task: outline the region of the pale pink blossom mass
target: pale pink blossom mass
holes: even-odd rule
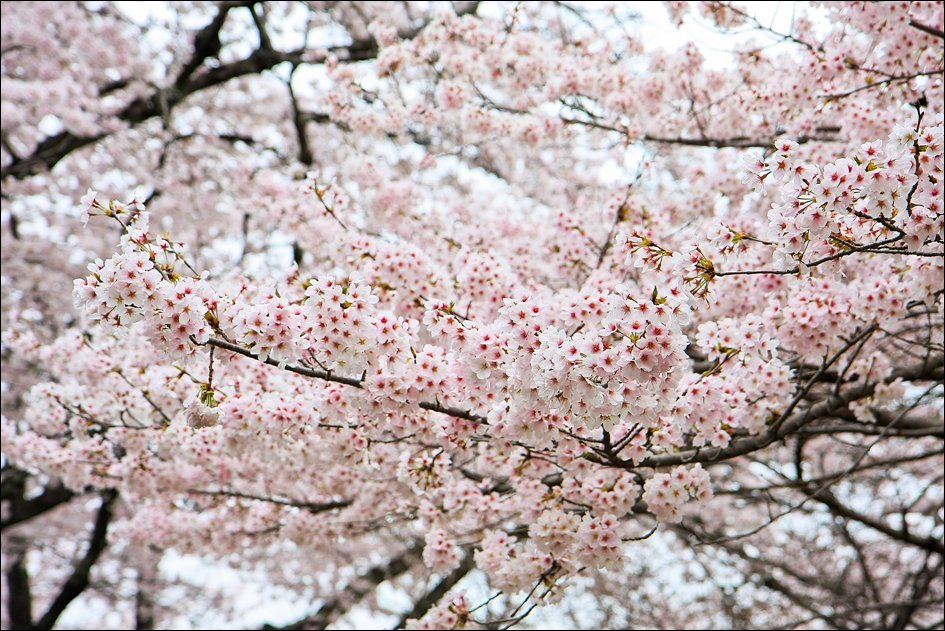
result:
[[[666,2],[660,17],[671,39],[653,38],[652,10],[629,3],[533,2],[196,2],[131,10],[122,3],[8,3],[2,8],[3,354],[3,628],[233,626],[459,629],[565,626],[596,628],[933,628],[943,623],[943,335],[945,259],[943,193],[943,6],[941,2],[802,2],[762,19],[750,3]],[[190,555],[280,592],[269,604],[248,608],[242,596],[172,574],[178,556]],[[293,620],[278,603],[287,594],[304,603]],[[727,43],[724,53],[692,36],[702,30]]]

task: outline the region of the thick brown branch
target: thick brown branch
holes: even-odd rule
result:
[[[816,606],[810,599],[796,592],[774,577],[769,575],[763,578],[762,585],[767,588],[776,591],[780,593],[797,606],[813,614],[815,618],[821,619],[833,626],[834,628],[843,629],[848,628],[839,618],[826,612],[820,610]]]
[[[28,629],[32,627],[32,598],[30,588],[29,576],[26,566],[26,542],[17,537],[12,537],[10,543],[9,554],[12,560],[6,572],[7,586],[7,608],[11,629]]]
[[[945,39],[945,33],[942,29],[927,25],[921,23],[915,20],[911,20],[909,24],[914,28],[941,39]]]
[[[142,631],[154,629],[155,624],[154,615],[154,604],[152,595],[146,586],[139,580],[135,596],[135,631]]]
[[[898,610],[896,618],[890,627],[892,629],[907,629],[919,606],[926,603],[924,598],[928,593],[932,582],[942,574],[943,560],[939,560],[935,565],[928,565],[916,574],[913,587],[911,600],[902,603]],[[930,602],[940,605],[941,600],[935,599]]]
[[[474,567],[473,557],[471,553],[466,556],[458,567],[440,581],[428,592],[416,602],[410,612],[404,615],[394,627],[394,629],[402,629],[408,620],[421,618],[446,595],[446,593],[468,574]]]
[[[868,425],[860,423],[829,423],[812,427],[807,427],[799,430],[798,435],[818,435],[848,433],[867,435],[891,436],[916,438],[921,437],[930,437],[945,438],[945,426],[940,424],[923,427],[902,428],[898,427],[890,429],[879,425]]]
[[[851,508],[840,502],[832,492],[826,488],[815,489],[810,487],[805,490],[811,497],[830,509],[832,513],[865,525],[894,539],[901,541],[939,555],[945,556],[945,545],[942,540],[931,537],[925,538],[917,536],[907,531],[894,528],[880,519],[862,513]]]
[[[14,494],[5,488],[3,500],[9,500],[9,511],[7,516],[0,521],[0,529],[5,529],[38,516],[74,498],[74,493],[57,482],[52,482],[45,487],[41,495],[26,500],[22,494]]]
[[[90,571],[107,545],[107,530],[112,517],[113,506],[118,496],[116,491],[110,490],[103,493],[101,505],[98,512],[87,550],[84,556],[74,569],[72,573],[46,612],[35,625],[36,629],[45,630],[52,629],[59,617],[68,605],[88,587],[90,580]]]
[[[10,176],[19,179],[50,169],[64,157],[74,151],[104,138],[106,134],[102,134],[89,137],[77,137],[68,132],[64,132],[47,138],[41,142],[30,156],[20,159],[15,159],[7,166],[0,170],[0,179],[4,179]]]
[[[224,83],[232,79],[251,74],[261,73],[285,61],[300,62],[302,51],[287,52],[259,49],[245,59],[217,67],[197,75],[181,84],[176,84],[167,89],[156,92],[147,97],[138,98],[127,106],[117,117],[133,125],[158,115],[163,115],[193,93]],[[61,160],[74,151],[105,138],[109,134],[103,134],[87,137],[79,137],[65,131],[44,140],[30,156],[12,162],[0,172],[0,178],[4,179],[10,176],[20,179],[51,169]]]
[[[405,551],[384,564],[375,566],[365,573],[357,578],[337,596],[327,601],[313,614],[288,625],[279,627],[266,624],[263,629],[278,629],[286,631],[309,629],[325,629],[385,581],[403,574],[409,570],[419,558],[419,545],[413,545]]]
[[[220,33],[230,10],[238,6],[250,6],[252,2],[224,2],[219,5],[217,13],[210,22],[197,33],[194,38],[194,49],[190,58],[181,70],[175,82],[177,86],[182,87],[198,68],[208,59],[216,57],[221,49]]]
[[[306,133],[306,124],[309,119],[305,115],[299,108],[297,96],[292,85],[293,77],[298,66],[294,66],[287,82],[287,86],[291,102],[293,117],[293,123],[296,133],[298,145],[298,158],[301,163],[307,165],[311,165],[314,159]]]
[[[194,53],[173,84],[166,88],[135,100],[117,115],[119,119],[134,125],[155,116],[165,115],[178,104],[192,94],[242,76],[261,73],[281,63],[323,63],[332,55],[349,62],[369,60],[377,56],[378,46],[372,37],[354,40],[349,45],[330,47],[323,55],[305,57],[304,50],[284,52],[263,45],[244,59],[196,73],[204,61],[217,53],[218,37],[228,10],[240,6],[252,6],[255,2],[233,2],[222,5],[219,14],[196,36]],[[70,132],[64,131],[41,142],[30,156],[14,160],[0,170],[0,180],[9,177],[20,179],[51,169],[60,161],[74,151],[105,138],[109,133],[86,137],[75,136]],[[461,7],[457,6],[457,14],[462,15],[475,12],[479,3],[466,3]],[[425,26],[421,26],[404,35],[408,39],[416,36]]]
[[[628,461],[600,462],[629,469],[645,467],[660,468],[691,463],[706,463],[723,461],[760,450],[777,441],[792,435],[816,419],[832,416],[837,410],[844,408],[851,402],[871,396],[877,384],[864,384],[849,389],[838,395],[827,397],[808,407],[793,414],[782,423],[774,425],[766,431],[758,435],[735,440],[728,447],[694,448],[647,458],[638,465]],[[923,363],[894,370],[888,381],[900,378],[907,380],[941,380],[945,366],[945,359],[941,354],[927,358]]]

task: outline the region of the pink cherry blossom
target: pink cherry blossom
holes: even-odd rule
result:
[[[713,1],[638,8],[621,3],[188,3],[132,9],[122,3],[4,3],[2,29],[3,329],[3,627],[90,626],[81,612],[113,612],[94,625],[356,627],[369,620],[407,628],[629,627],[678,628],[932,628],[941,624],[943,343],[945,252],[942,3],[808,3],[770,15],[755,5]],[[178,569],[191,561],[239,578],[239,595]],[[305,604],[298,621],[258,618],[281,597]]]

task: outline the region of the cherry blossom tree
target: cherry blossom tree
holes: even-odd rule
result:
[[[941,628],[945,586],[943,200],[943,5],[938,2],[831,2],[790,6],[791,20],[761,19],[749,4],[667,2],[662,9],[682,42],[660,41],[632,3],[287,2],[172,2],[146,8],[101,2],[7,2],[2,7],[3,411],[3,627],[48,629],[67,622],[140,628],[200,624],[208,612],[231,625],[294,629],[386,624],[400,628],[508,628],[553,622],[578,627]],[[299,619],[254,618],[239,595],[172,571],[186,556],[306,603]],[[710,31],[726,52],[680,34]]]

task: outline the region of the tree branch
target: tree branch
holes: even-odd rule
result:
[[[647,458],[637,465],[629,461],[618,460],[614,462],[599,461],[600,464],[608,464],[626,469],[647,468],[659,468],[685,464],[719,462],[757,451],[775,442],[795,433],[815,419],[830,416],[837,410],[846,407],[849,403],[872,395],[877,384],[864,384],[849,389],[842,394],[829,396],[803,410],[794,413],[782,423],[774,425],[763,433],[733,441],[728,447],[693,448]],[[945,357],[940,354],[929,357],[920,364],[894,370],[888,381],[892,381],[898,378],[905,380],[941,380],[945,366]]]
[[[286,82],[291,102],[293,117],[293,124],[296,132],[297,140],[299,147],[298,158],[301,163],[307,165],[313,164],[314,159],[306,133],[306,124],[310,119],[301,112],[298,103],[297,96],[292,85],[292,81],[296,70],[298,66],[294,65]]]
[[[253,500],[293,507],[302,508],[313,514],[315,514],[349,506],[352,502],[350,500],[319,503],[298,501],[297,500],[258,496],[241,492],[220,490],[220,491],[196,489],[191,489],[187,492],[198,495],[239,498]]]
[[[914,20],[909,21],[910,26],[940,39],[945,39],[945,32],[941,29],[926,25]]]
[[[26,542],[15,536],[10,541],[9,553],[12,561],[7,570],[7,608],[11,629],[27,629],[32,628],[32,597],[30,587],[29,576],[26,566],[26,555],[27,551]]]
[[[361,379],[337,375],[331,372],[287,364],[284,365],[268,357],[263,363],[283,369],[304,376],[342,384],[359,389],[363,389],[363,383]],[[467,410],[442,405],[438,402],[421,401],[416,405],[421,408],[478,423],[485,423],[486,419]],[[258,361],[262,361],[259,356],[250,350],[228,341],[217,338],[211,338],[206,344],[224,349]]]
[[[914,586],[912,591],[911,600],[905,602],[900,606],[895,620],[890,627],[892,629],[906,629],[917,609],[923,602],[923,598],[928,592],[933,580],[942,575],[943,560],[939,559],[938,563],[932,566],[927,565],[920,570],[915,577]]]
[[[228,11],[233,7],[252,6],[256,2],[234,2],[222,4],[219,14],[196,36],[194,53],[171,86],[156,91],[148,96],[137,98],[118,114],[118,118],[133,125],[158,115],[164,115],[191,94],[245,75],[260,73],[284,62],[322,64],[332,55],[349,62],[369,60],[375,58],[379,49],[373,37],[357,39],[347,45],[331,47],[318,56],[305,56],[306,49],[284,52],[261,46],[244,59],[219,66],[198,74],[194,73],[205,60],[218,52],[219,34]],[[9,177],[21,179],[50,169],[72,152],[109,136],[112,132],[84,137],[65,131],[41,141],[30,156],[14,160],[0,171],[0,180]],[[475,13],[478,3],[472,2],[457,8],[457,16]],[[411,39],[421,32],[426,23],[402,35],[406,39]]]
[[[421,618],[434,606],[438,603],[441,598],[461,580],[475,567],[471,551],[466,556],[458,567],[437,583],[434,587],[415,603],[410,612],[403,615],[393,629],[402,629],[408,620]]]
[[[230,10],[240,6],[252,6],[254,2],[224,2],[219,5],[218,11],[211,21],[194,36],[194,49],[188,61],[181,70],[175,81],[175,85],[182,88],[193,74],[207,59],[216,57],[221,49],[220,33]]]
[[[847,628],[838,617],[820,610],[816,606],[811,600],[797,593],[771,575],[764,577],[761,583],[764,587],[780,593],[797,606],[813,614],[815,618],[821,619],[836,628],[841,629]]]
[[[69,604],[89,586],[91,569],[107,546],[107,530],[112,517],[113,506],[118,496],[117,491],[109,490],[102,493],[102,502],[98,512],[87,550],[82,560],[78,563],[55,599],[46,612],[35,625],[34,629],[51,630],[59,617]]]
[[[5,529],[36,517],[71,500],[76,495],[57,481],[48,484],[40,495],[30,499],[24,499],[22,488],[18,494],[9,486],[5,485],[2,499],[10,501],[8,517],[0,519],[0,529]]]
[[[939,555],[945,557],[945,544],[940,540],[932,537],[924,538],[912,534],[907,531],[897,529],[880,520],[855,510],[840,502],[832,492],[827,488],[816,489],[808,487],[803,490],[811,497],[824,505],[834,514],[858,522],[890,537]]]
[[[367,572],[353,580],[340,594],[327,601],[313,614],[288,625],[279,627],[266,624],[263,629],[277,629],[281,631],[292,631],[306,629],[325,629],[377,587],[385,581],[405,573],[412,567],[419,557],[419,545],[415,542],[412,546],[385,564],[375,566]]]
[[[631,139],[646,142],[684,146],[718,148],[767,148],[773,146],[774,138],[753,138],[746,136],[737,136],[725,138],[699,138],[671,137],[651,135],[644,135]],[[569,118],[562,116],[561,119],[565,124],[585,126],[626,135],[628,129],[595,121],[591,121]],[[839,142],[835,136],[819,135],[801,135],[795,140],[799,144],[806,144],[812,142]],[[821,131],[825,133],[837,133],[839,129],[828,128]]]

